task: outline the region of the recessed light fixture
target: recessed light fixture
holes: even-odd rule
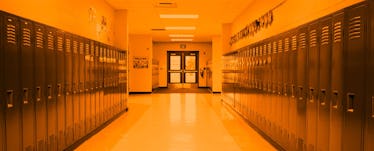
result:
[[[160,18],[173,19],[198,19],[199,17],[199,15],[195,14],[160,14]]]
[[[166,30],[196,30],[196,27],[194,26],[168,26],[170,27],[165,27]]]
[[[171,41],[193,41],[193,39],[171,39]]]
[[[191,38],[195,36],[191,34],[169,34],[169,37],[177,38],[180,37]]]

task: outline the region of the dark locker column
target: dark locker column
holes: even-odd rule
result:
[[[109,114],[108,104],[109,100],[108,86],[109,80],[110,82],[109,71],[109,63],[108,65],[109,51],[108,46],[104,44],[103,53],[103,69],[104,67],[103,74],[103,89],[104,93],[103,106],[104,122],[106,122],[108,120]]]
[[[104,52],[104,45],[100,43],[100,47],[99,50],[100,56],[99,54],[100,59],[98,67],[98,71],[99,91],[99,124],[100,126],[103,122],[104,123],[104,89],[104,63],[105,59]]]
[[[65,140],[65,117],[66,113],[65,92],[65,54],[64,47],[65,49],[64,38],[64,32],[62,31],[58,31],[56,32],[57,40],[57,49],[56,53],[57,55],[56,59],[57,81],[56,90],[57,96],[56,94],[57,100],[57,126],[58,132],[57,136],[58,150],[62,150],[66,147]]]
[[[6,150],[5,149],[5,132],[4,121],[5,123],[4,116],[5,103],[4,101],[0,101],[0,151]],[[5,35],[4,24],[4,14],[1,10],[0,12],[0,71],[4,71],[4,69],[3,68],[5,63],[2,61],[4,60],[3,55],[4,57],[3,50],[3,46],[5,42],[3,35]],[[4,86],[3,76],[4,72],[3,72],[1,73],[0,74],[0,98],[1,100],[5,100],[4,96],[5,94],[3,86]]]
[[[34,73],[35,89],[36,113],[35,112],[36,120],[36,144],[37,142],[36,150],[43,150],[41,151],[47,150],[46,144],[47,142],[47,107],[46,109],[47,102],[46,71],[46,44],[47,36],[45,27],[43,25],[34,23],[35,39],[35,64]]]
[[[287,90],[287,82],[288,64],[288,60],[286,60],[286,54],[289,50],[289,44],[287,47],[286,42],[287,39],[285,34],[282,34],[281,38],[281,48],[279,52],[280,60],[280,69],[279,73],[281,74],[280,88],[280,93],[279,95],[282,106],[281,115],[281,122],[280,127],[281,125],[280,132],[280,137],[279,135],[280,144],[285,148],[286,148],[288,139],[288,128],[289,114],[288,116],[289,108],[289,101],[286,94]]]
[[[84,84],[85,100],[85,118],[86,124],[85,126],[86,134],[90,132],[91,128],[91,122],[92,124],[91,117],[91,92],[90,73],[90,51],[90,41],[87,39],[85,39],[84,44],[84,56],[85,54],[84,63]]]
[[[45,68],[46,72],[46,78],[47,100],[47,118],[48,124],[47,128],[48,136],[47,140],[48,150],[57,150],[57,114],[56,89],[57,91],[56,84],[56,72],[57,74],[56,65],[56,33],[55,29],[51,27],[47,27],[47,41],[46,60],[46,64]]]
[[[93,72],[94,78],[94,82],[95,106],[95,112],[94,110],[95,118],[95,128],[99,126],[100,122],[100,109],[99,111],[100,103],[100,98],[99,79],[99,75],[100,57],[100,46],[98,42],[95,42],[94,62]]]
[[[319,44],[320,42],[319,50],[320,48],[319,79],[319,90],[318,101],[319,99],[318,105],[319,105],[318,109],[318,113],[317,146],[317,150],[329,150],[329,144],[330,122],[330,106],[331,90],[330,86],[331,76],[331,59],[332,61],[331,54],[331,30],[332,32],[331,23],[331,16],[324,18],[320,21],[319,29],[320,31],[320,37]]]
[[[8,72],[1,73],[3,74],[4,86],[6,102],[5,109],[5,127],[6,135],[5,140],[6,146],[6,150],[21,150],[22,138],[22,130],[20,118],[21,103],[19,97],[21,97],[20,85],[19,81],[20,77],[19,71],[20,63],[20,53],[19,46],[21,43],[19,22],[17,17],[5,13],[4,18],[4,22],[1,29],[5,34],[3,39],[3,46],[1,51],[3,52],[3,62],[7,64],[3,66],[3,70]]]
[[[72,35],[68,33],[65,33],[65,66],[64,64],[65,84],[66,104],[66,116],[65,114],[66,120],[66,145],[68,146],[72,144],[74,140],[74,114],[73,85],[73,65],[72,46],[73,44]]]
[[[296,78],[297,92],[296,98],[297,108],[297,149],[300,150],[305,150],[306,128],[306,95],[308,91],[306,90],[307,88],[307,74],[306,76],[307,70],[307,53],[308,55],[307,49],[308,45],[307,44],[307,28],[305,27],[301,27],[298,31],[298,36],[299,42],[298,40],[297,61],[297,66],[296,64],[297,70],[296,69],[297,74]]]
[[[331,103],[330,108],[331,110],[330,119],[331,117],[329,139],[330,145],[329,150],[342,150],[341,146],[343,122],[343,98],[345,98],[343,93],[344,87],[344,67],[345,63],[344,54],[345,54],[343,44],[343,30],[345,27],[343,26],[344,22],[344,12],[339,12],[334,14],[332,20],[332,51],[331,56],[332,54],[331,65],[331,93]]]
[[[79,104],[79,131],[79,138],[83,137],[86,133],[85,132],[85,109],[86,104],[85,103],[86,101],[84,87],[85,78],[84,80],[85,65],[84,56],[85,58],[84,39],[81,37],[77,37],[79,42],[79,48],[78,53],[79,51],[78,62],[78,82],[79,80],[78,86]]]
[[[284,82],[283,93],[284,100],[286,101],[285,116],[285,130],[284,134],[282,138],[283,142],[283,145],[286,150],[290,150],[289,144],[290,145],[289,139],[290,135],[290,117],[291,111],[290,113],[291,107],[291,99],[289,98],[290,96],[290,84],[291,86],[290,79],[290,67],[289,63],[291,50],[291,36],[290,38],[287,32],[285,35],[284,44],[283,63],[283,72],[282,70]]]
[[[91,104],[90,109],[90,119],[91,123],[90,130],[91,132],[95,127],[96,119],[95,121],[96,112],[95,105],[96,101],[95,94],[95,83],[94,79],[95,77],[94,66],[94,62],[95,48],[96,46],[94,41],[90,41],[90,45],[89,60],[89,65],[88,72],[89,82],[90,86],[89,87]]]
[[[317,109],[319,85],[319,36],[320,32],[319,28],[318,21],[309,24],[307,36],[309,37],[308,54],[307,64],[308,68],[307,67],[308,81],[307,88],[306,92],[308,97],[306,101],[307,108],[306,109],[306,145],[308,151],[316,150],[317,132],[317,113],[318,109]]]
[[[343,150],[363,150],[362,140],[363,134],[363,124],[364,106],[364,102],[365,72],[365,52],[367,48],[368,50],[367,43],[368,38],[366,32],[368,31],[367,24],[368,6],[366,5],[359,4],[346,9],[346,17],[345,23],[347,31],[345,34],[347,42],[345,47],[347,50],[345,58],[346,62],[345,73],[344,71],[345,79],[344,78],[345,86],[345,90],[344,94],[346,98],[345,99],[344,115],[343,138]]]
[[[370,44],[368,51],[369,54],[367,59],[368,61],[366,71],[368,72],[366,77],[367,81],[367,89],[366,91],[367,93],[365,101],[367,105],[366,116],[367,122],[365,134],[366,134],[365,139],[365,150],[374,150],[374,144],[370,142],[374,142],[374,82],[372,77],[374,77],[374,41],[373,43],[374,37],[374,31],[373,33],[374,25],[374,14],[373,16],[374,10],[374,6],[373,2],[370,2],[370,12],[367,14],[370,14],[369,18],[370,22],[369,26],[371,31],[368,34],[369,37],[368,40]]]
[[[73,137],[74,137],[73,141],[75,141],[79,139],[81,137],[79,124],[80,120],[80,116],[79,115],[80,111],[79,88],[79,52],[78,51],[79,43],[78,39],[79,40],[76,36],[72,36],[73,41],[72,46],[72,70],[73,90],[72,88],[73,94],[73,118],[74,124]]]
[[[33,52],[34,54],[34,40],[33,36],[34,31],[32,22],[27,20],[21,19],[20,22],[20,30],[21,28],[20,34],[21,40],[20,38],[21,48],[21,66],[20,75],[21,82],[20,101],[22,105],[22,125],[23,131],[22,139],[23,145],[23,150],[35,150],[34,140],[35,132],[35,108],[34,103],[35,105],[35,100],[33,96],[34,92],[34,61]]]
[[[290,98],[289,96],[290,102],[290,109],[289,116],[290,124],[289,122],[290,136],[289,142],[290,144],[290,150],[296,150],[297,138],[296,134],[297,124],[297,118],[296,107],[297,109],[296,100],[297,102],[296,93],[296,78],[297,72],[296,74],[297,66],[297,39],[297,34],[294,30],[290,32],[291,39],[291,49],[289,53],[289,66],[290,76],[289,74],[290,84],[289,88],[290,90]]]

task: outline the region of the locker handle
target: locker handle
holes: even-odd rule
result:
[[[14,91],[12,90],[7,90],[7,108],[13,108],[14,106]]]
[[[50,85],[48,85],[48,99],[52,99],[52,86]]]
[[[36,93],[37,97],[36,95],[36,100],[37,102],[41,101],[41,87],[36,87]]]
[[[309,95],[309,101],[310,103],[314,103],[314,98],[315,100],[314,95],[314,88],[310,88]]]
[[[299,98],[297,99],[302,100],[303,100],[303,87],[302,86],[298,86],[298,92],[299,90],[298,94]]]
[[[338,98],[339,94],[338,91],[333,91],[332,102],[333,105],[331,106],[335,109],[338,109]]]
[[[23,91],[23,104],[28,104],[29,102],[29,94],[28,96],[29,92],[28,94],[28,88],[24,88]]]
[[[372,96],[371,100],[372,106],[372,110],[371,108],[372,112],[371,110],[372,114],[371,112],[372,116],[371,114],[372,118],[374,118],[374,96]]]
[[[320,99],[321,103],[320,101],[321,106],[325,106],[326,104],[326,89],[321,89],[321,94]]]
[[[354,102],[355,94],[353,93],[348,93],[347,96],[347,112],[354,112]]]
[[[61,84],[57,84],[58,91],[57,96],[60,97],[62,93],[62,88]]]
[[[295,85],[291,85],[291,97],[294,98],[295,96]]]

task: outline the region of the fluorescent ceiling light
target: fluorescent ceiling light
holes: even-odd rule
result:
[[[169,37],[182,37],[191,38],[195,36],[191,34],[190,34],[169,34]]]
[[[196,30],[196,27],[194,26],[168,26],[170,27],[165,27],[166,30]]]
[[[199,15],[195,14],[160,14],[160,18],[175,19],[195,19],[199,18]]]
[[[193,39],[171,39],[171,41],[193,41]]]

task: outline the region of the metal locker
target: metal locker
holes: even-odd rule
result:
[[[317,150],[329,150],[329,144],[330,122],[330,106],[331,86],[330,81],[331,83],[331,59],[332,61],[331,54],[331,33],[332,29],[331,24],[331,17],[329,16],[321,19],[319,27],[320,33],[319,47],[320,51],[319,62],[319,90],[318,101],[319,99],[318,105],[318,114],[317,141]]]
[[[85,39],[81,37],[77,37],[78,39],[79,44],[78,51],[78,87],[79,105],[79,135],[80,133],[79,138],[83,137],[86,134],[85,129],[85,109],[86,103],[85,93],[84,89],[85,89],[84,85],[85,79],[84,75],[85,69],[85,60],[84,62],[85,57],[84,40]]]
[[[97,42],[95,42],[94,62],[93,72],[94,78],[95,102],[95,128],[99,126],[100,122],[100,100],[99,77],[100,58],[100,44]]]
[[[35,113],[36,119],[36,150],[47,150],[47,109],[46,107],[47,103],[46,70],[46,61],[47,35],[46,31],[45,26],[40,24],[34,23],[35,51],[34,57],[35,62],[34,73],[35,94],[36,114]]]
[[[22,133],[23,150],[35,150],[34,138],[35,134],[35,108],[34,103],[35,105],[35,100],[33,96],[34,92],[34,62],[33,58],[34,48],[34,39],[33,35],[34,31],[32,22],[24,19],[20,19],[20,49],[21,59],[20,61],[21,65],[20,74],[21,84],[20,97],[20,101],[22,105]]]
[[[65,114],[66,122],[66,144],[67,146],[71,145],[74,141],[74,114],[73,85],[73,57],[72,53],[73,39],[72,35],[69,33],[65,33],[65,55],[65,59],[64,63],[65,63],[64,67],[65,81],[65,95],[66,101],[65,99],[66,105],[66,116]]]
[[[308,78],[308,82],[306,88],[307,88],[306,111],[306,150],[311,151],[316,150],[317,132],[317,118],[318,104],[317,106],[319,87],[319,38],[320,32],[319,27],[318,20],[309,24],[308,25],[308,30],[307,35],[309,43],[308,42],[307,66],[308,66],[306,71]]]
[[[47,50],[45,51],[46,55],[46,64],[45,68],[46,72],[46,85],[47,93],[46,97],[47,101],[47,132],[48,136],[47,141],[48,150],[57,150],[57,111],[56,92],[57,88],[56,77],[57,70],[56,69],[56,29],[55,29],[51,27],[46,27],[47,33]]]
[[[3,17],[4,21],[1,28],[2,33],[6,33],[3,39],[1,39],[3,42],[2,50],[3,54],[3,62],[7,64],[3,66],[3,70],[8,72],[3,72],[3,86],[5,93],[5,133],[6,131],[5,138],[6,150],[21,150],[22,143],[22,139],[21,135],[22,133],[21,120],[20,122],[21,114],[21,102],[19,101],[21,96],[20,85],[19,81],[20,77],[20,73],[19,69],[20,61],[19,59],[20,55],[19,45],[21,44],[20,31],[19,21],[17,17],[5,13]]]
[[[364,117],[368,120],[366,122],[365,141],[365,150],[374,150],[374,144],[368,142],[374,142],[374,86],[373,88],[374,84],[373,78],[369,78],[374,76],[374,59],[374,44],[373,40],[374,36],[374,32],[370,31],[368,39],[370,46],[368,50],[368,54],[366,59],[368,60],[366,68],[367,74],[366,81],[367,79],[366,98],[365,100],[367,105],[366,116]],[[374,10],[373,6],[374,6],[373,2],[369,2],[369,7],[370,12],[367,14],[370,14],[369,19],[367,19],[371,21],[369,27],[371,27],[371,31],[374,27],[374,22],[373,24],[374,19],[374,15],[372,15]]]
[[[92,124],[91,117],[91,92],[90,73],[90,58],[91,60],[90,53],[90,41],[87,39],[85,39],[84,42],[84,56],[85,54],[84,61],[84,69],[85,67],[84,74],[84,84],[85,100],[85,118],[86,124],[85,126],[86,134],[90,132],[91,128],[91,122]]]
[[[298,40],[297,61],[297,71],[296,69],[297,75],[296,79],[297,91],[296,99],[297,107],[297,149],[300,150],[305,150],[306,128],[306,106],[307,86],[307,66],[308,44],[307,29],[306,27],[302,27],[298,29],[298,36],[299,42]]]
[[[344,47],[346,48],[345,65],[344,79],[345,89],[344,93],[345,99],[344,115],[343,138],[343,150],[363,150],[363,144],[362,146],[363,138],[363,117],[365,108],[364,107],[364,101],[365,75],[365,59],[366,51],[368,43],[367,31],[368,7],[365,3],[361,3],[348,8],[345,11],[346,18],[345,23],[346,29],[347,31],[344,36],[346,36],[346,44]]]
[[[289,142],[290,146],[290,150],[296,150],[297,144],[297,138],[296,134],[297,124],[297,115],[296,110],[297,106],[296,103],[297,98],[296,97],[296,78],[297,72],[296,74],[297,66],[297,46],[298,42],[297,33],[295,29],[289,33],[291,38],[290,39],[290,44],[291,46],[289,54],[289,77],[290,83],[289,87],[290,95],[289,93],[290,105],[289,119],[290,121],[289,125],[290,137]]]
[[[341,145],[342,147],[343,109],[343,100],[344,96],[343,92],[344,88],[344,67],[345,61],[344,57],[345,51],[343,44],[344,26],[344,11],[333,14],[332,17],[332,36],[331,65],[331,92],[329,92],[331,95],[331,100],[330,111],[331,109],[330,118],[330,122],[329,145],[329,150],[342,150]]]
[[[64,47],[65,49],[64,38],[64,32],[60,30],[56,32],[57,41],[56,39],[56,72],[57,70],[56,78],[57,76],[56,89],[57,109],[57,140],[58,150],[62,150],[66,147],[65,138],[65,117],[66,113],[65,90],[65,54]]]
[[[74,120],[73,141],[74,141],[78,140],[81,136],[80,131],[80,115],[79,117],[80,109],[79,90],[79,45],[79,38],[74,35],[73,37],[72,35],[72,76],[73,84],[72,88],[73,102],[73,122]]]
[[[5,103],[4,101],[0,101],[0,151],[4,151],[5,149],[5,142],[4,144],[5,138],[4,139],[5,133],[4,121],[5,123],[4,116]],[[5,33],[3,29],[4,28],[3,23],[5,15],[4,12],[0,11],[0,71],[4,71],[3,67],[4,63],[2,61],[5,59],[1,56],[4,56],[3,51],[3,44],[5,41],[3,35],[5,35]],[[3,73],[5,72],[1,72],[0,75],[0,100],[5,100],[4,95],[5,94],[3,86],[4,86],[3,77]]]
[[[284,39],[284,47],[283,60],[283,72],[282,70],[283,76],[283,81],[284,79],[283,86],[283,93],[284,101],[286,101],[286,106],[284,114],[285,121],[284,122],[285,132],[282,138],[283,142],[284,141],[283,145],[286,150],[290,150],[290,146],[289,148],[290,142],[289,143],[290,133],[290,126],[291,120],[290,122],[290,117],[291,111],[290,113],[291,108],[290,89],[290,84],[291,86],[290,80],[291,82],[290,75],[290,67],[289,63],[291,51],[291,38],[287,32]]]
[[[95,120],[95,86],[94,79],[95,75],[94,68],[94,64],[95,46],[96,48],[95,42],[91,40],[90,43],[89,59],[88,76],[89,83],[90,101],[91,99],[90,108],[90,120],[91,122],[90,131],[94,130],[96,121]]]
[[[98,67],[99,67],[98,71],[99,91],[99,125],[100,125],[105,122],[104,115],[104,81],[104,64],[105,58],[104,53],[105,55],[104,49],[104,45],[100,43],[99,54],[100,52],[99,58],[100,56],[100,61]]]

